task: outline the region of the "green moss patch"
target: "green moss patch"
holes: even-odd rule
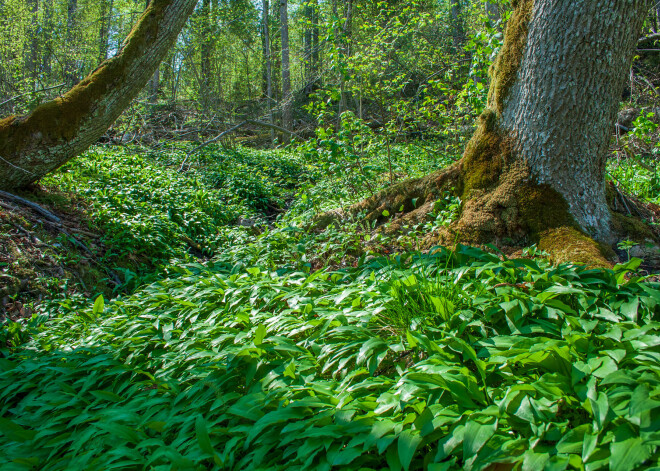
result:
[[[522,60],[525,47],[527,43],[528,26],[531,19],[534,2],[533,0],[518,0],[515,4],[515,9],[507,24],[504,44],[502,48],[490,70],[491,82],[488,99],[488,103],[500,116],[503,110],[505,101],[515,81]]]
[[[458,193],[463,199],[467,198],[472,190],[486,189],[496,184],[501,174],[508,148],[500,136],[495,130],[496,116],[492,110],[486,109],[479,118],[477,129],[467,146],[462,161],[462,173],[459,185],[457,189]]]
[[[613,265],[607,260],[606,255],[610,255],[611,249],[609,251],[603,246],[573,227],[562,226],[547,230],[541,233],[538,245],[541,250],[547,251],[550,255],[551,261],[556,264],[570,262],[581,263],[592,267],[609,268]]]

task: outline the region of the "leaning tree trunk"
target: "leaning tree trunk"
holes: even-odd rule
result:
[[[153,0],[136,25],[117,56],[107,61],[63,96],[42,105],[26,116],[12,116],[0,121],[0,189],[7,190],[30,184],[57,168],[92,145],[110,126],[147,83],[163,58],[174,43],[179,33],[196,4],[197,0]]]

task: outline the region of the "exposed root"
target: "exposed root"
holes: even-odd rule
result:
[[[333,223],[347,218],[363,215],[364,220],[374,223],[376,227],[389,223],[388,232],[395,232],[405,225],[422,222],[433,208],[433,204],[441,197],[444,191],[451,191],[456,186],[460,173],[460,166],[456,164],[447,168],[420,178],[402,182],[385,189],[366,199],[349,207],[346,211],[334,210],[319,215],[312,224],[312,230],[323,230]]]

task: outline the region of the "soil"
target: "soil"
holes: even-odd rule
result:
[[[0,197],[0,323],[6,318],[14,320],[31,317],[35,305],[57,293],[69,295],[78,293],[88,296],[100,294],[110,295],[119,280],[116,275],[103,266],[100,260],[106,249],[101,240],[103,235],[93,224],[89,216],[85,202],[74,194],[62,192],[56,189],[36,185],[16,195],[38,204],[62,220],[59,224],[51,221],[31,208],[12,200]]]

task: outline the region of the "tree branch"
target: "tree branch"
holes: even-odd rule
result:
[[[226,135],[237,130],[247,124],[250,124],[277,130],[291,136],[300,141],[304,141],[301,137],[295,133],[284,128],[276,125],[250,119],[247,119],[240,123],[223,132],[211,139],[199,145],[187,154],[178,171],[181,172],[190,157],[205,147],[221,139]]]
[[[29,207],[46,218],[51,221],[59,224],[61,223],[61,219],[52,213],[48,211],[39,205],[33,202],[4,191],[0,191],[0,197],[4,198]]]
[[[638,41],[638,45],[643,44],[657,40],[660,40],[660,33],[656,33],[640,38]]]

